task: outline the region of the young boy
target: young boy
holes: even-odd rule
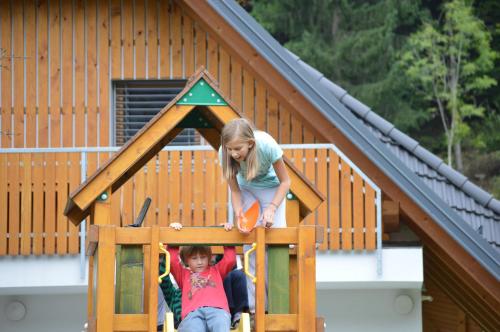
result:
[[[232,269],[236,261],[235,247],[224,247],[224,256],[216,265],[210,266],[209,264],[212,255],[210,247],[204,246],[188,246],[181,248],[180,253],[178,247],[169,247],[171,272],[182,292],[182,320],[178,328],[179,332],[205,331],[216,332],[226,332],[230,330],[231,317],[226,296],[223,287],[223,280]],[[174,223],[170,226],[178,230],[182,229],[182,224]],[[230,225],[226,225],[226,230],[232,229]],[[178,256],[187,267],[182,266]]]

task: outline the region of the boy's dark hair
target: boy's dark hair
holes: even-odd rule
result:
[[[180,248],[180,257],[182,261],[186,266],[188,258],[197,254],[207,255],[210,263],[210,261],[212,254],[211,247],[207,246],[184,246]]]

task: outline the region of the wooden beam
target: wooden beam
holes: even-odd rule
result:
[[[299,238],[297,258],[298,262],[298,278],[299,282],[298,287],[298,331],[301,332],[311,331],[311,328],[315,329],[316,323],[315,321],[316,317],[316,266],[315,231],[315,226],[300,226],[298,229],[298,236]]]
[[[144,314],[115,314],[113,317],[114,329],[113,331],[133,332],[134,331],[138,332],[149,331],[148,326],[148,315]]]
[[[255,291],[255,332],[265,332],[265,317],[266,295],[266,288],[265,290],[266,282],[266,249],[266,229],[261,227],[254,229],[253,233],[256,233],[256,238],[257,248],[255,253],[256,255],[256,263],[255,265],[256,269],[255,273],[256,278]]]
[[[113,331],[113,317],[115,308],[114,303],[114,289],[115,253],[115,226],[104,225],[99,228],[99,239],[100,239],[97,258],[97,284],[96,307],[96,321],[97,331]]]
[[[146,126],[146,130],[139,132],[134,139],[124,146],[119,153],[112,158],[95,173],[71,195],[74,203],[82,210],[86,209],[97,196],[106,188],[111,186],[115,180],[123,174],[156,144],[161,144],[164,137],[175,128],[178,123],[193,109],[193,106],[179,106],[173,105],[170,109],[162,111],[156,119]],[[82,220],[72,220],[74,224],[79,224]]]

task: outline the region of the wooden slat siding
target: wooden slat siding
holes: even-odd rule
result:
[[[135,53],[135,57],[136,79],[145,79],[146,77],[147,64],[146,61],[146,55],[145,16],[145,0],[134,0],[134,11],[133,15],[134,25],[134,37]]]
[[[267,132],[277,141],[279,141],[279,128],[278,107],[278,103],[276,99],[270,94],[268,94],[267,97],[267,105],[268,110],[267,115]]]
[[[147,75],[147,79],[155,79],[159,78],[158,51],[158,0],[147,0],[146,7],[146,15],[147,37],[147,52],[148,56]],[[163,20],[163,16],[159,18]]]
[[[55,212],[56,214],[56,224],[57,236],[56,238],[57,254],[60,255],[66,254],[68,245],[67,241],[68,221],[64,216],[63,213],[68,194],[67,189],[67,175],[68,169],[67,165],[68,155],[67,153],[56,153],[56,183],[57,199],[56,203],[57,208]]]
[[[26,94],[26,147],[36,147],[37,134],[36,121],[36,64],[37,60],[36,51],[36,23],[35,0],[29,0],[24,2],[25,7],[24,10],[25,22],[24,24],[26,40],[25,46],[26,56],[26,82],[25,84]]]
[[[365,235],[366,247],[367,250],[376,250],[376,210],[375,195],[375,191],[369,184],[365,183],[365,202],[364,200],[365,208],[365,225],[366,231]]]
[[[60,1],[50,0],[49,15],[49,35],[50,43],[49,47],[50,79],[49,85],[50,89],[50,102],[49,106],[50,114],[50,143],[50,147],[61,147],[60,126],[60,98],[61,80],[60,75],[61,68],[60,45],[61,41],[60,36]]]
[[[255,79],[255,124],[257,129],[266,131],[266,114],[267,113],[266,106],[266,91],[262,83]]]
[[[159,33],[158,33],[160,53],[160,65],[159,70],[160,74],[160,78],[166,79],[170,78],[170,15],[169,0],[163,0],[159,2]]]
[[[216,223],[220,224],[228,222],[229,218],[228,203],[229,199],[228,194],[228,185],[223,175],[222,171],[222,167],[219,161],[218,152],[214,152],[215,154],[214,160],[215,168],[215,181],[216,188],[215,192],[216,198]]]
[[[159,154],[159,188],[158,201],[159,211],[158,218],[159,222],[158,223],[161,227],[165,227],[169,225],[168,211],[169,193],[168,184],[169,186],[168,161],[168,153],[165,151],[161,151]]]
[[[353,171],[353,175],[354,179],[353,184],[353,205],[352,203],[353,211],[353,219],[354,241],[354,250],[361,250],[365,249],[364,238],[364,200],[363,185],[363,181],[359,174]]]
[[[24,61],[23,57],[24,53],[24,40],[23,17],[23,2],[13,2],[12,13],[13,36],[12,45],[14,52],[14,56],[20,58],[13,58],[12,67],[14,78],[13,84],[14,102],[13,106],[14,112],[14,147],[20,148],[24,147],[24,135],[26,134],[24,126],[25,121],[24,116],[25,115],[24,108]]]
[[[26,153],[21,155],[20,173],[21,195],[21,208],[20,215],[21,221],[20,234],[21,238],[20,255],[31,255],[31,234],[32,230],[31,226],[32,220],[32,180],[32,154]]]
[[[281,104],[278,105],[279,115],[279,138],[278,142],[282,144],[287,144],[291,142],[290,131],[290,112]]]
[[[44,231],[45,235],[44,240],[44,254],[49,255],[55,254],[55,242],[56,220],[56,190],[55,186],[56,170],[55,163],[56,153],[48,153],[45,157],[44,177],[45,181],[45,202]]]
[[[195,22],[194,26],[195,32],[195,68],[199,68],[201,66],[207,67],[207,34],[205,30],[201,26]]]
[[[192,76],[195,70],[195,66],[194,43],[194,23],[192,19],[187,15],[183,13],[183,38],[184,60],[184,77],[188,77]]]
[[[137,217],[144,201],[146,194],[146,166],[143,166],[135,173],[134,178],[134,187],[135,191],[134,200],[134,211],[133,220]],[[146,220],[144,220],[143,225],[146,226],[151,226],[146,224]]]
[[[118,226],[125,226],[122,219],[121,214],[121,199],[123,191],[123,187],[122,187],[117,190],[118,191],[113,192],[110,199],[111,211],[111,220],[113,225]]]
[[[7,255],[7,235],[9,218],[8,212],[8,208],[9,204],[8,199],[9,195],[8,180],[7,169],[8,171],[7,162],[7,154],[0,154],[0,218],[0,256]]]
[[[252,122],[254,121],[254,80],[252,75],[247,71],[243,68],[243,113],[246,118]]]
[[[192,226],[192,209],[191,204],[193,199],[192,196],[193,181],[192,178],[193,177],[192,170],[192,151],[181,151],[182,161],[182,189],[180,194],[182,197],[182,224],[185,226]]]
[[[219,74],[220,72],[219,80],[220,88],[223,94],[226,99],[230,94],[230,85],[231,81],[230,72],[230,58],[227,52],[223,49],[219,47]]]
[[[328,150],[324,149],[317,149],[317,177],[316,186],[319,191],[326,197],[328,197],[328,187],[327,154]],[[318,207],[317,212],[317,224],[324,229],[322,242],[319,247],[319,250],[322,251],[329,249],[328,242],[328,201],[325,201]],[[330,188],[330,190],[336,190],[336,188]]]
[[[230,68],[231,70],[230,74],[231,78],[230,87],[231,85],[230,92],[230,99],[236,107],[238,111],[242,111],[242,68],[240,63],[231,57],[230,60]]]
[[[74,19],[74,43],[75,47],[74,52],[74,69],[75,99],[74,104],[75,120],[75,140],[74,145],[78,147],[86,145],[85,138],[85,87],[85,15],[85,5],[84,0],[75,0]]]
[[[99,18],[98,25],[99,47],[99,92],[99,105],[100,127],[99,142],[100,146],[110,146],[109,118],[109,103],[110,87],[109,82],[110,78],[109,67],[109,40],[107,36],[109,35],[109,13],[109,5],[108,1],[101,1],[98,8]]]
[[[12,147],[13,140],[11,123],[12,109],[12,77],[11,79],[12,71],[3,69],[1,71],[1,106],[1,133],[0,137],[1,143],[0,147],[7,148]],[[10,1],[0,1],[0,25],[1,33],[0,48],[5,50],[7,58],[2,60],[2,65],[12,69],[13,60],[8,57],[12,54],[11,39],[11,26]]]
[[[133,224],[135,220],[134,207],[134,184],[135,178],[131,177],[122,187],[120,207],[121,212],[120,217],[121,215],[121,225],[128,225]]]
[[[97,97],[98,93],[97,52],[97,11],[96,0],[90,0],[86,2],[86,29],[87,47],[86,51],[87,61],[87,65],[86,69],[87,75],[87,104],[85,105],[87,117],[87,139],[86,146],[97,147]],[[112,63],[119,61],[118,55],[116,61],[113,58]],[[111,48],[114,47],[113,42],[112,41]]]
[[[181,10],[178,4],[177,5],[174,1],[171,6],[172,10],[171,19],[171,48],[172,56],[171,54],[172,64],[172,71],[170,77],[177,79],[182,78],[183,59],[182,56],[182,35],[181,14]]]
[[[203,171],[204,167],[203,162],[204,162],[202,153],[198,152],[194,154],[194,163],[193,186],[193,221],[194,225],[199,226],[204,226],[203,213],[203,208],[204,190],[203,186],[204,180],[204,175]]]
[[[133,27],[133,0],[122,0],[122,9],[121,20],[122,36],[121,34],[122,42],[123,62],[122,67],[123,77],[121,78],[128,79],[134,79],[134,65],[133,58],[134,54],[133,43],[134,34]]]
[[[80,167],[81,153],[69,153],[69,160],[70,161],[69,168],[69,189],[68,193],[70,193],[78,187],[81,181],[81,171]],[[68,222],[69,233],[68,246],[68,254],[79,254],[79,226],[75,226],[72,222]]]
[[[351,169],[347,163],[341,160],[341,217],[342,239],[342,250],[352,250],[352,190],[351,173]]]
[[[20,227],[19,202],[19,163],[20,161],[19,154],[8,154],[8,161],[10,165],[8,170],[9,192],[9,215],[8,217],[9,221],[8,234],[9,232],[8,249],[8,254],[14,256],[19,254],[19,236]]]
[[[216,188],[216,180],[215,175],[216,169],[215,160],[216,156],[215,151],[204,151],[205,171],[205,176],[204,174],[205,182],[204,194],[205,210],[205,226],[211,226],[216,225],[215,212],[215,197],[214,193]]]
[[[209,34],[207,34],[207,68],[211,75],[217,80],[219,79],[218,66],[219,63],[218,58],[218,45],[214,38]]]
[[[43,212],[45,207],[44,202],[44,176],[43,178],[44,170],[44,155],[40,153],[35,153],[33,156],[33,160],[34,164],[33,169],[33,230],[33,254],[38,256],[43,254],[43,227],[44,217]],[[1,241],[1,234],[0,236],[0,243]],[[0,250],[0,256],[1,254],[1,248]]]
[[[307,144],[311,144],[315,143],[315,138],[313,134],[310,130],[306,129],[308,128],[304,126],[302,126],[303,134],[303,139],[302,143]]]
[[[169,191],[170,215],[169,219],[170,223],[175,222],[180,222],[179,199],[179,191],[181,187],[180,182],[179,165],[180,167],[179,158],[180,153],[177,151],[170,151],[169,154],[170,163],[169,186],[168,185]]]
[[[303,142],[303,138],[302,125],[300,120],[292,115],[291,116],[291,143],[296,144],[300,144]]]
[[[316,168],[317,164],[315,159],[316,157],[316,149],[305,149],[305,176],[315,185],[317,185],[316,174]],[[316,220],[316,212],[314,211],[306,217],[303,221],[303,225],[314,225]]]
[[[121,35],[121,0],[111,0],[110,11],[110,22],[111,38],[110,42],[111,62],[111,77],[115,79],[121,78],[122,63],[121,62],[122,58],[121,57],[122,40]],[[89,51],[92,45],[93,44],[88,44]],[[98,17],[100,18],[103,13],[99,13]],[[100,36],[101,39],[105,36]],[[100,5],[98,10],[100,11]]]
[[[333,151],[329,149],[328,154],[329,161],[328,166],[328,173],[329,175],[328,180],[329,186],[328,203],[329,227],[330,231],[329,236],[329,250],[340,250],[340,235],[339,231],[340,223],[340,179],[339,166],[340,160],[338,155]]]
[[[145,224],[150,226],[157,225],[156,218],[156,208],[158,205],[158,179],[156,169],[156,164],[157,156],[155,155],[147,164],[146,182],[145,191],[145,195],[144,200],[140,203],[141,208],[146,197],[150,197],[152,201],[149,209],[146,215]]]
[[[62,80],[61,84],[62,94],[62,142],[64,147],[68,147],[73,146],[73,98],[73,55],[72,38],[73,27],[72,8],[72,2],[68,1],[62,1],[62,22],[61,20],[62,37],[61,47],[62,53]]]
[[[48,147],[48,138],[49,134],[48,127],[48,84],[49,80],[48,55],[48,5],[46,0],[41,0],[37,2],[37,16],[38,58],[38,108],[37,115],[38,113],[38,147]]]

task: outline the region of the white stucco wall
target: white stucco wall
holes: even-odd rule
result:
[[[326,331],[337,332],[358,332],[362,331],[379,332],[422,332],[422,319],[421,298],[419,290],[392,289],[384,289],[380,290],[368,289],[359,290],[349,289],[337,289],[329,290],[323,289],[317,291],[317,315],[325,318],[326,327]],[[407,314],[399,314],[394,304],[396,297],[402,294],[409,295],[413,300],[414,305],[412,311]]]
[[[56,295],[41,294],[37,295],[4,295],[0,296],[0,332],[29,332],[33,331],[40,332],[79,332],[83,330],[83,325],[86,320],[86,314],[87,310],[85,294],[62,294]],[[20,301],[26,306],[26,315],[21,321],[8,321],[5,310],[7,305],[13,301]]]

